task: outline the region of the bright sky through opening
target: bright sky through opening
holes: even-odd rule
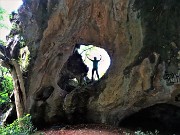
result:
[[[7,14],[5,18],[4,19],[3,24],[4,24],[10,29],[5,28],[1,28],[0,31],[0,39],[4,41],[6,41],[6,35],[8,35],[10,31],[11,26],[11,22],[10,24],[8,15],[9,14],[13,11],[17,11],[18,8],[23,4],[22,0],[0,0],[0,7],[6,10]]]
[[[96,58],[97,56],[97,60],[101,59],[100,58],[100,54],[102,57],[102,58],[100,62],[98,64],[98,69],[99,77],[101,78],[106,72],[110,65],[110,61],[111,61],[109,56],[107,52],[103,49],[92,45],[84,46],[86,45],[81,45],[79,50],[78,51],[80,55],[81,53],[82,57],[82,58],[84,62],[89,68],[89,69],[87,77],[90,79],[91,79],[92,75],[92,71],[93,65],[92,61],[91,61],[86,57],[88,57],[93,60],[95,56]],[[97,77],[95,72],[94,75],[95,80],[97,80]]]

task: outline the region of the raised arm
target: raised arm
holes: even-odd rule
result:
[[[102,58],[101,54],[100,56],[100,59],[98,60],[99,62]]]
[[[87,56],[88,59],[92,61],[94,60],[91,59]]]

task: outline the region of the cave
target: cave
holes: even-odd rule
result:
[[[159,131],[159,133],[164,135],[175,134],[180,134],[180,128],[179,130],[180,120],[180,108],[176,106],[164,103],[160,104],[157,104],[143,109],[137,112],[132,114],[133,115],[128,116],[121,121],[119,125],[121,127],[123,127],[134,130],[149,131],[155,132],[155,130]]]
[[[64,66],[63,69],[60,74],[60,78],[58,82],[58,85],[64,90],[68,92],[72,92],[71,91],[79,86],[85,86],[89,84],[100,80],[106,73],[110,65],[110,58],[108,54],[105,50],[105,49],[92,45],[76,44],[73,51],[72,56],[71,54]],[[93,78],[92,76],[93,62],[94,58],[97,58],[98,64],[97,62],[98,68],[98,73],[94,72]],[[99,75],[99,80],[98,78]]]
[[[103,1],[102,0],[90,1],[72,1],[66,0],[60,1],[24,0],[24,3],[19,10],[20,19],[22,27],[22,34],[30,53],[27,73],[24,77],[26,81],[27,103],[25,112],[32,114],[32,119],[37,121],[41,125],[42,123],[51,125],[59,123],[70,122],[72,121],[82,123],[86,120],[90,123],[103,123],[115,126],[120,125],[119,122],[122,121],[121,125],[128,125],[126,122],[132,117],[142,112],[141,116],[145,116],[150,113],[153,108],[166,108],[168,112],[179,109],[172,105],[179,106],[179,92],[180,87],[179,82],[169,86],[164,75],[167,70],[170,74],[173,69],[178,69],[180,51],[179,32],[180,27],[179,22],[179,8],[180,2],[176,0],[173,3],[168,0],[161,1],[125,0]],[[110,67],[100,79],[100,81],[95,81],[89,85],[85,85],[80,83],[86,75],[88,65],[93,63],[87,64],[83,62],[86,57],[82,56],[88,51],[81,51],[81,48],[90,47],[93,45],[103,48],[107,51],[111,59],[110,63]],[[74,53],[76,43],[81,45],[78,51],[79,55]],[[69,81],[76,82],[76,86],[69,85]],[[161,121],[166,116],[155,118]],[[131,116],[129,115],[142,109],[143,110]],[[88,78],[91,81],[91,69],[89,67],[90,74]],[[83,120],[79,119],[79,121],[77,116],[84,116]],[[79,83],[84,86],[79,88]],[[167,64],[170,58],[171,63]],[[84,65],[82,70],[81,64]],[[158,104],[160,103],[168,103],[166,104]],[[129,126],[133,123],[129,122]],[[92,54],[91,58],[95,57]],[[99,54],[96,59],[99,59]]]

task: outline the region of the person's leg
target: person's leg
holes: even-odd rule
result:
[[[99,81],[99,79],[98,68],[97,70],[96,68],[96,74],[98,78]]]
[[[94,71],[96,70],[92,69],[92,78],[91,78],[93,82]]]

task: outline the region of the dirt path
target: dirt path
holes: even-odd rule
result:
[[[130,132],[124,129],[120,129],[116,128],[106,125],[96,125],[92,124],[94,125],[81,125],[73,126],[57,127],[52,127],[52,128],[48,130],[44,130],[40,131],[37,133],[35,134],[38,135],[39,133],[43,133],[43,135],[126,135],[127,131],[128,133]],[[128,135],[133,135],[133,133],[132,133]]]

